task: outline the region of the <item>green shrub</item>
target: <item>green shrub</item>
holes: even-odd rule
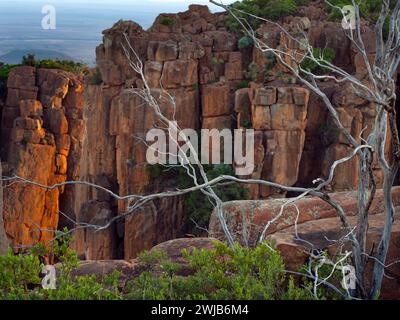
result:
[[[99,282],[94,275],[90,276],[73,277],[72,270],[78,266],[78,260],[75,252],[70,248],[71,236],[65,230],[62,232],[58,232],[54,241],[46,248],[42,245],[38,245],[32,249],[31,253],[14,255],[10,249],[7,256],[0,256],[0,300],[34,300],[38,299],[51,300],[95,300],[122,299],[118,287],[119,273],[114,272]],[[56,290],[46,290],[42,288],[40,275],[43,268],[42,259],[48,255],[54,256],[59,263],[56,273]]]
[[[69,60],[56,60],[44,59],[46,60],[41,60],[36,63],[36,67],[38,68],[53,69],[58,69],[74,73],[75,74],[82,74],[86,72],[88,68],[86,64],[81,63]]]
[[[317,131],[323,145],[328,146],[332,144],[337,143],[338,140],[340,135],[340,131],[337,127],[336,125],[329,123],[324,123],[319,126]]]
[[[186,249],[181,252],[192,272],[182,272],[182,265],[171,261],[163,251],[142,252],[139,256],[139,268],[142,272],[121,289],[119,285],[120,273],[114,272],[99,281],[95,275],[73,277],[70,272],[77,266],[76,254],[69,247],[70,237],[60,233],[57,240],[49,249],[39,245],[29,254],[14,255],[10,250],[7,255],[0,257],[0,300],[100,300],[145,299],[168,300],[196,299],[251,300],[270,300],[277,299],[306,300],[316,298],[312,295],[313,283],[306,276],[307,267],[302,267],[300,276],[295,279],[287,276],[282,258],[272,243],[264,243],[255,248],[242,247],[237,244],[232,248],[216,241],[212,250],[201,250],[195,249],[189,253]],[[42,290],[40,274],[43,267],[41,262],[42,256],[50,252],[54,253],[61,263],[57,270],[57,282],[55,290]],[[336,299],[341,298],[337,293],[321,285],[317,289],[317,299]],[[331,265],[324,265],[318,269],[319,278],[331,276],[332,269]],[[341,271],[335,271],[328,281],[340,288]],[[311,270],[315,269],[316,264],[312,264]]]
[[[244,0],[240,2],[238,1],[230,5],[232,8],[246,12],[254,15],[259,17],[271,20],[276,21],[283,17],[290,15],[296,12],[297,5],[295,0]],[[239,12],[233,9],[233,13],[239,17],[245,19],[248,24],[254,29],[256,29],[260,26],[261,22],[260,20]],[[233,16],[229,15],[226,19],[226,26],[230,31],[235,32],[240,32],[242,28],[240,24]]]
[[[7,299],[12,300],[25,299],[29,297],[30,293],[29,287],[33,285],[38,285],[42,282],[39,276],[43,266],[37,256],[29,255],[14,255],[11,249],[9,249],[8,254],[4,256],[0,256],[0,300]]]
[[[7,81],[10,71],[14,68],[18,66],[19,65],[12,65],[0,63],[0,99],[4,99],[6,97],[7,89]]]
[[[237,90],[244,88],[249,88],[250,84],[250,80],[243,80],[243,81],[239,83],[236,87],[236,91]]]
[[[335,58],[335,53],[333,49],[329,48],[313,48],[313,55],[322,66],[318,66],[318,64],[307,57],[302,61],[301,65],[302,69],[307,70],[315,74],[323,74],[329,71],[327,69],[323,67],[327,63],[332,63]]]
[[[372,22],[376,21],[380,13],[382,4],[382,0],[355,0],[360,9],[360,15],[364,18]],[[329,14],[329,19],[336,21],[342,20],[343,16],[339,9],[333,7],[326,3],[326,9]],[[330,3],[335,6],[342,8],[347,5],[352,5],[352,0],[331,0]],[[391,1],[391,4],[394,5],[396,1]]]
[[[269,246],[263,244],[254,249],[242,247],[238,245],[233,249],[224,244],[216,243],[213,250],[199,250],[195,249],[190,253],[184,249],[182,253],[194,273],[185,277],[178,275],[181,267],[165,258],[159,259],[157,269],[152,265],[145,265],[145,272],[129,283],[124,291],[126,299],[133,299],[178,300],[183,299],[234,300],[241,299],[245,300],[302,299],[313,299],[307,288],[296,286],[293,278],[286,277],[283,261],[278,251],[273,249]],[[309,288],[310,284],[306,281],[305,286]]]
[[[34,54],[28,54],[25,56],[23,56],[21,63],[22,65],[27,66],[35,66],[37,62]]]
[[[211,63],[214,65],[221,65],[225,63],[224,59],[220,58],[214,56],[213,58],[212,56]]]
[[[254,43],[252,38],[248,36],[244,36],[238,40],[238,48],[241,49],[247,48],[252,46],[253,44]]]
[[[204,235],[204,230],[208,228],[211,214],[214,208],[213,204],[209,200],[200,190],[195,192],[189,193],[184,196],[184,208],[186,224],[189,229],[188,231],[196,235]],[[237,184],[231,184],[229,185],[214,187],[214,190],[219,197],[223,201],[243,200],[248,198],[248,190]],[[222,164],[218,165],[208,165],[204,166],[208,179],[211,180],[216,178],[221,175],[234,175],[234,171],[231,165]],[[179,188],[187,188],[193,185],[192,180],[184,173],[180,174]],[[197,179],[201,180],[200,175]]]
[[[185,223],[188,229],[187,231],[196,235],[204,235],[204,231],[208,226],[211,214],[214,208],[213,204],[209,200],[201,191],[196,191],[184,195],[184,201]],[[173,180],[173,187],[183,189],[193,186],[193,180],[187,174],[186,170],[181,167],[156,164],[148,166],[148,172],[151,178],[159,182],[163,181],[164,186],[167,180]],[[244,199],[248,198],[248,190],[237,184],[231,184],[222,186],[214,187],[216,194],[224,201]],[[203,165],[209,181],[221,175],[234,175],[234,171],[231,165],[221,164],[217,165]],[[203,180],[198,172],[198,181]]]
[[[97,67],[95,71],[93,74],[92,73],[90,80],[90,84],[94,85],[98,85],[102,83],[103,82],[101,73],[99,69]]]
[[[165,25],[163,26],[168,26],[170,27],[174,25],[174,21],[171,17],[167,16],[162,16],[160,20],[160,24]]]
[[[259,68],[257,64],[253,62],[248,66],[248,69],[245,73],[246,78],[251,81],[256,81],[259,74]]]
[[[367,20],[372,23],[376,23],[380,13],[382,4],[382,0],[356,0],[356,3],[359,5],[361,17]],[[329,14],[329,19],[333,21],[338,21],[342,20],[343,16],[340,10],[331,6],[326,3],[326,9]],[[352,0],[333,0],[329,2],[335,6],[342,8],[347,5],[352,5]],[[383,33],[385,40],[389,32],[389,17],[385,21],[383,28]],[[393,9],[397,1],[390,1],[390,7]]]

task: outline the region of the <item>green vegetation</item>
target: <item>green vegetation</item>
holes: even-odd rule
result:
[[[0,63],[0,99],[4,99],[6,95],[7,91],[7,82],[8,76],[11,70],[18,65],[13,65],[3,64],[1,61]]]
[[[338,140],[340,135],[340,131],[337,127],[336,125],[329,123],[324,123],[322,124],[321,124],[317,131],[318,131],[318,135],[319,135],[323,144],[323,145],[328,146],[332,144],[337,143]]]
[[[212,250],[194,250],[190,252],[183,250],[182,255],[192,272],[182,272],[182,265],[170,260],[165,253],[160,251],[142,252],[139,256],[139,274],[122,287],[120,281],[121,274],[115,271],[99,281],[94,274],[89,276],[74,276],[73,272],[78,266],[78,260],[75,252],[69,248],[71,239],[65,230],[58,233],[56,239],[49,248],[39,245],[33,248],[30,253],[14,255],[10,249],[7,255],[0,257],[0,300],[116,300],[133,299],[142,300],[153,299],[157,300],[210,299],[234,300],[238,299],[251,300],[255,299],[264,300],[286,299],[291,300],[306,300],[315,299],[312,293],[314,284],[306,275],[306,266],[300,270],[300,276],[296,276],[296,280],[285,272],[285,267],[281,256],[272,243],[264,243],[255,248],[242,247],[237,243],[234,248],[216,241]],[[40,275],[43,268],[43,256],[54,256],[57,261],[56,288],[47,290],[42,288],[42,279]],[[318,273],[321,278],[328,277],[330,282],[338,288],[340,284],[341,272],[336,270],[331,278],[332,267],[328,265],[319,266],[315,265],[312,270],[318,269]],[[317,299],[336,299],[341,298],[336,292],[320,285],[317,289]]]
[[[22,57],[21,64],[13,65],[5,64],[0,61],[0,99],[4,99],[6,95],[7,89],[7,81],[10,71],[14,68],[21,65],[26,66],[33,66],[39,68],[53,69],[57,69],[66,71],[71,72],[78,75],[86,74],[88,70],[88,66],[85,64],[73,61],[67,60],[36,60],[35,55],[33,54],[28,54]],[[91,80],[98,84],[102,82],[100,72],[97,70],[93,75]]]
[[[54,69],[58,69],[70,72],[77,74],[81,74],[87,71],[88,68],[86,64],[81,63],[69,60],[55,60],[49,59],[37,60],[34,54],[28,54],[22,58],[21,65],[26,66],[31,66],[39,68]]]
[[[376,21],[380,13],[382,4],[382,0],[356,0],[357,5],[359,5],[360,11],[361,16],[366,19],[372,22]],[[328,4],[326,4],[326,8],[329,14],[329,18],[336,21],[341,20],[343,17],[342,13],[336,8],[334,8]],[[330,3],[335,6],[342,8],[347,5],[352,5],[352,0],[331,0]],[[391,1],[393,6],[395,3],[395,1]]]
[[[96,68],[96,69],[92,75],[91,74],[90,80],[90,84],[94,85],[98,85],[102,83],[103,82],[101,73],[99,69],[100,68]]]
[[[313,55],[322,66],[318,65],[318,64],[307,57],[305,57],[305,58],[301,64],[302,69],[307,70],[315,74],[323,74],[327,72],[327,68],[322,67],[328,63],[332,63],[335,58],[335,53],[333,49],[329,48],[313,48]]]
[[[163,16],[162,18],[161,16],[160,22],[162,25],[171,27],[172,26],[174,25],[174,21],[171,17],[167,16]]]
[[[185,195],[184,200],[184,205],[186,216],[187,224],[192,227],[191,233],[198,235],[205,234],[202,230],[208,227],[211,214],[214,207],[213,205],[202,192],[198,191]],[[232,184],[230,185],[220,186],[213,188],[222,201],[243,200],[248,199],[248,190],[237,184]],[[211,180],[221,175],[234,175],[234,171],[231,165],[220,164],[222,165],[211,165],[205,166],[206,173],[209,180]],[[181,188],[186,188],[191,186],[194,184],[187,175],[181,175],[186,178],[181,180],[180,185]]]
[[[247,79],[251,81],[256,81],[259,74],[259,69],[256,63],[252,62],[248,67],[248,69],[245,73],[246,79]]]
[[[356,3],[359,5],[361,17],[365,19],[374,24],[376,23],[380,13],[381,12],[382,0],[356,0]],[[340,21],[343,17],[341,11],[326,4],[326,9],[329,14],[329,19],[335,21]],[[329,2],[335,6],[342,8],[347,5],[352,5],[352,0],[333,0]],[[384,24],[383,29],[383,33],[385,39],[389,32],[389,18],[387,18]],[[390,1],[390,7],[393,9],[397,1]]]
[[[252,46],[253,44],[254,43],[252,38],[248,36],[244,36],[238,40],[238,48],[241,49],[247,48]]]
[[[234,12],[238,17],[246,20],[250,27],[256,29],[260,26],[261,22],[260,20],[235,10],[239,10],[256,16],[274,21],[276,21],[283,17],[294,14],[299,6],[305,5],[309,4],[309,0],[244,0],[236,2],[230,5],[234,9]],[[228,16],[226,19],[226,27],[233,32],[241,32],[242,27],[234,17]]]
[[[95,275],[74,277],[72,274],[73,269],[78,266],[78,260],[75,252],[69,248],[71,237],[64,232],[57,233],[57,238],[47,249],[42,245],[38,245],[28,254],[22,254],[14,255],[10,249],[7,256],[0,256],[0,300],[94,300],[121,299],[121,295],[117,288],[119,275],[116,271],[101,282],[97,281]],[[53,255],[60,264],[57,270],[57,286],[55,290],[46,290],[42,288],[40,275],[43,268],[43,256]]]
[[[250,80],[243,80],[243,81],[239,83],[236,87],[236,91],[237,90],[244,88],[249,88],[250,84]]]
[[[74,73],[75,74],[82,74],[86,72],[88,68],[86,64],[81,63],[68,60],[41,60],[37,62],[35,66],[38,68],[54,69],[58,69]]]
[[[24,55],[22,59],[21,64],[25,66],[32,66],[32,67],[36,66],[36,64],[37,62],[34,54],[27,54],[26,56]]]
[[[141,255],[140,259],[146,271],[128,284],[124,291],[124,296],[128,299],[178,300],[183,299],[189,300],[193,299],[206,300],[235,300],[239,299],[248,300],[272,300],[279,299],[308,300],[313,298],[310,290],[313,284],[305,279],[301,279],[300,283],[296,283],[293,278],[286,275],[282,258],[277,250],[272,249],[270,244],[263,244],[254,249],[250,248],[244,248],[238,245],[234,249],[229,247],[225,244],[215,243],[213,250],[199,250],[195,249],[190,253],[184,250],[183,255],[193,272],[190,276],[180,276],[181,265],[171,262],[162,252],[146,253]],[[324,297],[325,292],[321,290],[319,294]]]
[[[221,65],[225,63],[224,59],[220,58],[214,56],[213,58],[212,56],[211,63],[214,65]]]
[[[247,119],[245,119],[241,121],[241,126],[244,128],[248,129],[252,129],[252,124],[251,120]]]
[[[186,224],[189,229],[188,231],[196,235],[204,235],[204,231],[208,226],[210,217],[214,206],[200,190],[195,192],[189,193],[184,196],[184,208]],[[160,181],[174,180],[175,185],[173,186],[181,189],[193,186],[193,182],[184,169],[180,167],[157,165],[148,165],[148,171],[151,178]],[[247,199],[248,193],[246,189],[237,184],[228,184],[230,185],[219,186],[214,188],[217,195],[224,201],[229,201],[243,199]],[[222,164],[218,165],[203,165],[209,180],[211,180],[221,175],[234,175],[234,171],[231,165]],[[201,184],[202,178],[198,173],[198,180]]]

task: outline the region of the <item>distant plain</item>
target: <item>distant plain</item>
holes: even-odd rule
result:
[[[183,0],[179,1],[152,1],[120,0],[112,1],[108,0],[98,1],[69,1],[63,0],[59,1],[25,0],[0,0],[0,61],[8,63],[19,63],[23,55],[29,53],[35,53],[38,58],[66,59],[70,58],[77,61],[87,63],[91,65],[95,65],[95,48],[102,40],[102,31],[110,27],[120,19],[132,20],[140,24],[145,29],[149,28],[158,14],[167,12],[172,13],[186,10],[189,3],[196,2]],[[44,15],[41,11],[45,4],[52,4],[56,9],[57,26],[56,30],[42,30],[41,22]]]

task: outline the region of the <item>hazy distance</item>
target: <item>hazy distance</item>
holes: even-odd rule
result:
[[[147,30],[159,13],[173,13],[185,11],[190,3],[208,4],[212,11],[216,11],[217,7],[210,5],[207,0],[109,0],[86,0],[82,1],[74,0],[0,0],[0,61],[8,63],[19,63],[23,55],[27,53],[35,53],[40,58],[70,58],[93,65],[95,61],[95,47],[101,42],[103,30],[109,28],[120,19],[135,21]],[[41,11],[43,6],[49,4],[56,8],[57,30],[42,30],[41,22],[44,15]],[[228,3],[234,1],[222,1]]]

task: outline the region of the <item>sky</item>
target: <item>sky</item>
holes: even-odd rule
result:
[[[172,13],[185,11],[190,4],[202,4],[208,5],[212,11],[220,11],[218,7],[210,4],[208,0],[0,0],[0,60],[9,63],[15,63],[19,61],[23,52],[47,51],[52,52],[61,52],[63,56],[71,57],[79,61],[93,65],[95,61],[95,48],[101,42],[103,30],[109,28],[120,19],[135,21],[147,30],[159,13]],[[53,5],[56,10],[56,30],[42,30],[41,23],[44,16],[41,11],[44,5]],[[233,0],[222,0],[226,4],[234,2]]]

